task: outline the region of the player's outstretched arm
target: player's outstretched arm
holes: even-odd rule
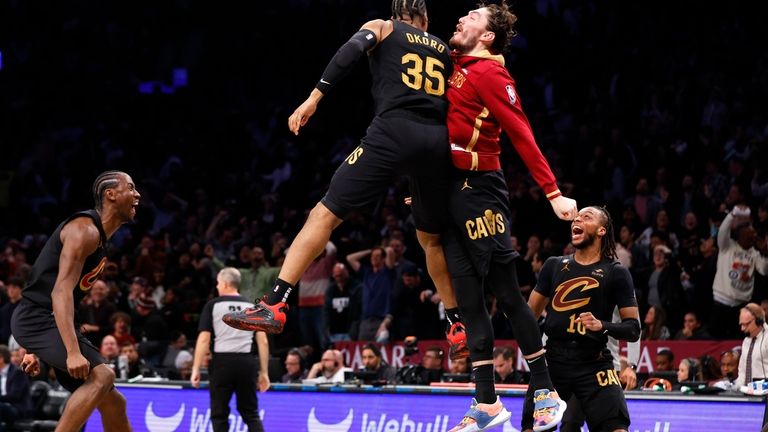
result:
[[[309,96],[294,112],[289,118],[288,125],[291,132],[298,136],[299,129],[305,125],[309,119],[315,112],[321,99],[352,70],[357,62],[363,55],[376,47],[381,40],[391,33],[392,27],[391,21],[379,20],[368,21],[343,45],[339,49],[326,67],[320,79]]]

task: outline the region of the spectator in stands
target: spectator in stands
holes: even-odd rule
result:
[[[731,389],[738,376],[738,369],[740,353],[739,351],[729,350],[722,353],[720,359],[720,364],[722,380],[714,384],[726,389]]]
[[[99,343],[105,335],[109,334],[110,326],[110,318],[117,309],[116,305],[107,298],[109,291],[108,285],[102,280],[98,280],[93,283],[90,291],[80,304],[79,307],[80,331],[95,345]]]
[[[284,363],[286,372],[281,378],[281,382],[286,383],[300,383],[306,378],[308,373],[306,369],[306,356],[304,352],[297,348],[293,348],[288,352]]]
[[[343,354],[339,350],[329,349],[322,354],[321,361],[314,364],[307,375],[305,382],[309,379],[318,384],[323,383],[343,383],[345,380],[345,372],[351,370],[344,366]]]
[[[445,351],[441,348],[436,346],[432,346],[426,349],[422,357],[421,365],[423,369],[420,372],[420,383],[427,385],[432,382],[438,382],[442,380],[442,375],[444,374],[443,365],[445,357]]]
[[[657,352],[654,363],[655,365],[655,371],[664,372],[673,370],[674,354],[670,349],[664,349]]]
[[[403,271],[416,265],[415,263],[407,259],[404,255],[406,247],[402,239],[393,237],[390,236],[386,246],[390,247],[393,254],[394,267],[395,271],[395,289],[399,288],[399,285],[402,284],[402,279]]]
[[[11,333],[10,323],[12,314],[22,297],[21,293],[25,282],[19,278],[11,278],[5,285],[7,298],[2,297],[0,290],[0,344],[7,344]]]
[[[635,187],[635,194],[626,200],[624,204],[631,205],[638,217],[641,224],[648,226],[655,220],[658,213],[663,207],[661,200],[650,192],[650,185],[646,177],[639,178]]]
[[[0,431],[3,431],[3,423],[10,425],[16,420],[25,418],[32,413],[32,405],[30,397],[30,386],[28,378],[20,368],[10,362],[11,353],[7,345],[2,344],[0,348],[0,392]]]
[[[677,251],[679,247],[679,241],[675,233],[671,230],[669,217],[667,211],[662,208],[658,212],[655,217],[655,223],[647,227],[640,235],[637,241],[637,244],[643,247],[649,247],[651,235],[654,233],[663,233],[668,240],[668,244],[672,251]]]
[[[359,282],[355,279],[350,278],[349,272],[343,263],[336,263],[332,272],[333,281],[329,287],[326,296],[325,310],[326,322],[330,342],[345,341],[357,339],[361,309],[361,294],[362,288]]]
[[[711,339],[710,334],[700,321],[696,312],[690,311],[685,314],[685,315],[682,329],[678,331],[674,338],[676,340],[707,340]]]
[[[389,248],[376,248],[359,251],[348,255],[347,260],[352,270],[358,273],[362,281],[362,312],[358,339],[362,341],[370,341],[385,342],[389,340],[389,329],[393,318],[391,314],[392,307],[391,300],[394,284],[395,271],[394,266],[394,255]],[[363,264],[362,259],[369,256],[370,265]]]
[[[133,322],[133,334],[136,340],[140,341],[141,350],[142,354],[149,364],[154,365],[159,364],[162,359],[163,351],[168,341],[168,329],[162,314],[156,309],[154,301],[150,297],[143,296],[136,301],[134,314],[132,318]]]
[[[716,274],[713,286],[714,303],[710,318],[710,330],[713,336],[722,339],[737,339],[740,333],[734,324],[737,320],[741,309],[752,297],[755,279],[754,275],[755,271],[763,275],[768,275],[768,261],[762,253],[755,248],[756,240],[756,232],[749,222],[750,210],[748,206],[739,204],[727,215],[720,226],[717,239],[719,249]]]
[[[129,343],[134,344],[137,342],[131,333],[131,324],[132,320],[130,315],[128,313],[121,311],[117,311],[109,318],[113,329],[111,335],[116,339],[118,347]]]
[[[325,348],[328,344],[324,314],[325,298],[331,279],[333,267],[336,263],[336,255],[337,249],[333,242],[327,241],[325,249],[309,265],[299,280],[298,300],[299,326],[302,337],[302,342],[311,346],[316,353]]]
[[[150,295],[150,291],[148,283],[146,279],[139,276],[135,276],[132,281],[129,288],[128,296],[126,297],[127,305],[130,309],[131,312],[135,311],[137,302],[142,298],[144,298],[149,295]]]
[[[633,267],[632,251],[634,243],[634,234],[627,225],[622,225],[619,231],[619,240],[616,245],[616,252],[618,261],[627,268],[631,270]]]
[[[397,340],[402,340],[409,336],[414,336],[420,340],[442,339],[442,329],[438,307],[440,299],[430,278],[424,275],[416,265],[412,264],[402,270],[401,284],[397,285],[393,294],[392,305],[393,322],[391,326],[391,338]]]
[[[26,353],[26,349],[22,347],[16,347],[15,349],[11,349],[10,352],[10,363],[18,367],[21,363],[23,358]]]
[[[138,351],[135,345],[131,344],[127,344],[120,347],[120,356],[126,356],[128,360],[128,379],[134,378],[140,375],[144,377],[151,377],[155,375],[153,369],[142,359],[141,359]]]
[[[510,347],[496,347],[493,352],[493,359],[495,383],[500,384],[523,384],[525,381],[521,373],[515,369],[516,352]]]
[[[642,296],[645,300],[645,306],[653,306],[657,309],[664,309],[666,321],[666,325],[677,327],[684,317],[682,311],[685,310],[684,297],[680,278],[681,272],[672,256],[672,251],[665,245],[657,245],[653,251],[653,268],[643,276],[646,283],[642,285]]]
[[[361,350],[361,357],[364,371],[375,372],[377,376],[375,380],[379,382],[394,383],[396,376],[396,369],[387,363],[383,358],[379,347],[375,344],[371,343],[366,343]]]
[[[700,356],[699,360],[701,366],[701,376],[702,380],[707,382],[709,386],[712,385],[719,381],[723,378],[721,372],[721,367],[719,363],[715,358],[708,354]]]
[[[698,359],[692,357],[690,358],[686,358],[680,361],[677,372],[677,380],[679,385],[685,385],[685,382],[696,381],[702,381],[701,364]]]
[[[181,379],[181,370],[186,363],[193,359],[192,355],[187,349],[187,339],[185,334],[178,330],[171,330],[170,335],[170,340],[165,352],[162,360],[159,366],[169,379]]]
[[[768,378],[766,371],[768,371],[768,339],[766,335],[768,332],[768,325],[765,320],[766,315],[760,306],[754,303],[748,303],[740,310],[739,319],[739,324],[742,331],[745,335],[741,349],[741,355],[739,361],[738,376],[735,381],[735,385],[737,389],[746,384],[756,380]]]
[[[655,306],[651,306],[646,313],[643,323],[642,338],[644,340],[666,340],[670,339],[670,332],[666,325],[666,313],[662,307]]]
[[[111,335],[105,335],[101,341],[100,346],[100,355],[105,358],[106,364],[113,368],[116,372],[117,359],[120,354],[120,347],[117,342],[115,338]]]
[[[687,272],[690,281],[693,285],[694,292],[693,297],[693,307],[700,318],[705,318],[712,312],[712,288],[717,268],[717,262],[718,256],[717,249],[717,245],[715,237],[711,236],[702,240],[699,248],[701,261]]]
[[[470,364],[467,358],[462,358],[460,359],[454,360],[450,362],[450,374],[470,374],[471,372]]]

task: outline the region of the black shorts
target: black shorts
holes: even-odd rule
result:
[[[520,255],[512,248],[510,229],[510,216],[509,197],[506,182],[501,171],[477,172],[455,170],[452,176],[449,195],[449,210],[452,221],[450,229],[446,233],[443,241],[446,258],[452,277],[458,277],[475,275],[481,277],[486,276],[492,262],[508,263]]]
[[[371,209],[381,198],[397,176],[408,175],[413,200],[412,211],[417,229],[436,234],[443,231],[445,224],[443,219],[447,212],[447,191],[451,165],[447,129],[444,122],[421,117],[405,112],[397,111],[383,114],[374,118],[359,146],[344,160],[335,173],[322,203],[339,218],[343,219],[353,210]]]
[[[546,354],[552,381],[560,397],[567,402],[573,395],[578,399],[585,418],[590,431],[612,431],[618,429],[629,429],[630,423],[630,417],[623,391],[609,351],[607,349],[600,352],[594,350],[591,354],[585,355],[576,350],[556,347],[548,344]]]
[[[12,333],[17,342],[29,352],[35,354],[43,362],[54,368],[57,379],[63,387],[72,393],[86,381],[71,377],[67,371],[66,361],[67,357],[66,349],[58,329],[52,312],[26,299],[23,299],[15,310],[11,321]],[[84,336],[75,327],[75,332],[78,340],[81,353],[90,363],[91,369],[105,362],[98,349]]]

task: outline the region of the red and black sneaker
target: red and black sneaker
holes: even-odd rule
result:
[[[274,305],[267,305],[263,299],[252,308],[248,308],[242,311],[234,312],[224,315],[223,322],[231,327],[242,330],[253,331],[261,331],[272,334],[281,333],[286,320],[285,312],[288,310],[288,306],[285,302],[280,302]]]
[[[446,332],[446,338],[448,341],[450,346],[449,353],[449,357],[452,361],[469,357],[469,350],[467,344],[466,330],[462,322],[455,322]]]

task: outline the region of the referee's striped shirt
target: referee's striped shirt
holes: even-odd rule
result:
[[[207,302],[204,307],[201,314],[198,330],[211,332],[211,353],[254,353],[254,332],[235,329],[224,323],[222,319],[225,314],[240,311],[255,305],[240,295],[224,295],[215,298]]]

